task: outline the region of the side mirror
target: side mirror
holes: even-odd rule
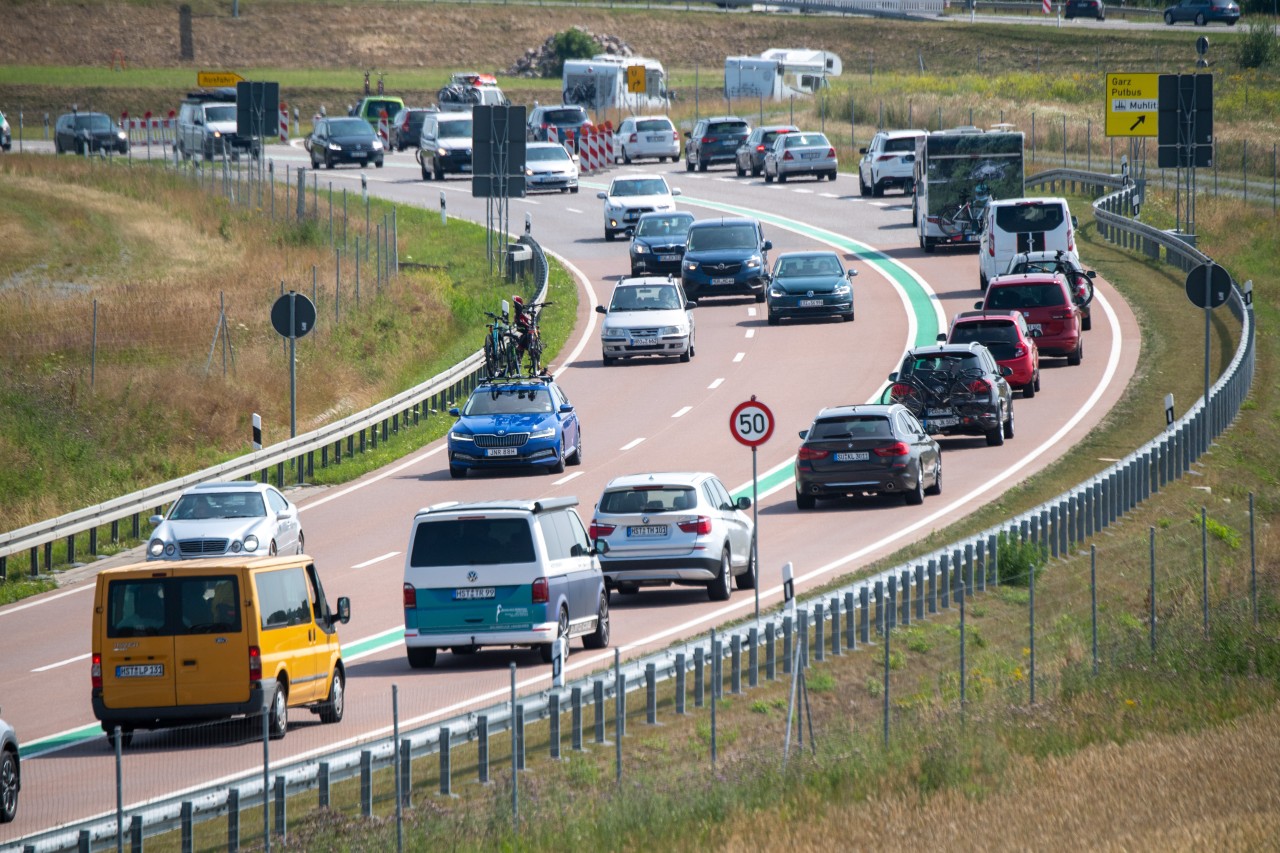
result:
[[[692,300],[688,300],[685,304],[685,309],[690,310],[694,309],[698,307],[698,303]]]
[[[149,518],[149,522],[153,527],[159,525],[164,519],[162,515],[153,515]]]
[[[852,278],[857,277],[859,274],[856,269],[850,268],[847,272],[847,277]]]
[[[607,554],[610,549],[609,543],[603,539],[596,539],[594,542],[594,552],[599,555]]]
[[[799,431],[798,435],[802,440],[806,439],[810,430],[806,429]]]
[[[1000,375],[1007,378],[1007,377],[1012,375],[1013,373],[1012,369],[1008,365],[1000,367]]]
[[[751,507],[751,499],[743,495],[736,500],[735,505],[737,509],[745,511]]]
[[[348,597],[343,596],[338,598],[337,603],[337,621],[343,624],[348,624],[350,617],[350,601]]]
[[[888,381],[892,382],[896,382],[898,377],[898,372],[896,371],[888,374]]]
[[[691,134],[690,131],[684,131],[683,133],[683,137],[687,139],[691,138]]]
[[[1042,331],[1038,329],[1034,329],[1036,330],[1031,330],[1030,335],[1033,339],[1041,337]]]
[[[678,196],[682,195],[682,190],[678,188],[674,188],[671,192],[673,196]]]
[[[608,198],[607,193],[603,191],[599,191],[596,196],[599,199],[604,200]]]
[[[455,418],[460,417],[460,411],[458,407],[453,407],[449,409],[449,414]]]
[[[572,413],[574,410],[574,406],[568,403],[560,404],[559,412],[565,414]]]
[[[1088,270],[1084,273],[1086,277],[1091,280],[1096,278],[1096,271],[1092,270]]]
[[[773,246],[772,242],[768,240],[765,240],[762,246],[762,250],[766,252],[772,250]]]
[[[598,304],[595,309],[596,313],[607,315],[608,311],[607,307],[603,305]]]
[[[859,149],[859,153],[863,155],[867,154],[867,148],[863,147]]]
[[[938,333],[936,337],[936,341],[945,343],[948,337],[946,333]]]
[[[1078,229],[1078,219],[1076,215],[1070,215],[1071,222],[1073,229]]]
[[[981,300],[974,303],[974,308],[977,309],[982,309],[984,304]]]

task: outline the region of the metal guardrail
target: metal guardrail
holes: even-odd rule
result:
[[[810,624],[814,629],[813,649],[820,660],[828,621],[833,650],[839,648],[843,612],[843,633],[850,651],[885,628],[925,618],[926,589],[930,613],[949,608],[949,599],[986,590],[989,577],[999,578],[998,547],[1001,538],[1037,542],[1054,558],[1066,555],[1184,473],[1234,420],[1251,386],[1255,365],[1255,332],[1252,306],[1235,286],[1227,304],[1242,323],[1242,335],[1232,360],[1212,387],[1207,402],[1203,397],[1169,429],[1085,482],[1009,520],[911,562],[856,581],[821,597],[798,602],[795,616],[775,614],[762,621],[733,627],[719,639],[705,638],[635,660],[605,677],[587,677],[564,687],[526,696],[517,704],[524,723],[545,719],[567,709],[595,706],[598,721],[604,720],[602,704],[643,686],[650,697],[656,683],[710,665],[715,673],[726,656],[732,656],[736,684],[744,651],[755,665],[762,642],[772,665],[775,641],[780,637],[787,652],[795,641],[807,661]],[[1167,233],[1127,218],[1120,211],[1131,208],[1134,188],[1115,176],[1055,169],[1028,179],[1030,184],[1075,180],[1089,186],[1119,188],[1093,203],[1100,233],[1115,244],[1163,246],[1166,260],[1179,266],[1207,261],[1203,253]],[[234,790],[239,809],[261,806],[266,794],[260,769],[231,782],[190,790],[130,811],[146,836],[225,815]],[[363,745],[273,769],[287,795],[391,766],[396,748],[390,738],[379,738]],[[411,757],[439,753],[443,742],[452,747],[513,729],[516,720],[510,703],[503,703],[404,733]],[[46,852],[86,849],[116,839],[116,819],[112,816],[89,819],[25,838],[2,850]],[[711,680],[722,689],[724,678]]]
[[[203,482],[251,478],[274,467],[278,470],[277,478],[283,480],[283,466],[292,461],[298,474],[314,468],[313,454],[322,453],[326,461],[328,448],[356,435],[361,435],[360,447],[363,451],[365,431],[382,427],[383,439],[389,431],[398,431],[401,421],[407,426],[418,421],[421,416],[446,409],[446,402],[468,393],[478,383],[484,360],[480,351],[426,381],[368,409],[289,440],[161,484],[0,535],[0,561],[23,551],[32,551],[31,567],[38,567],[37,549],[130,517],[135,518],[148,510],[161,507],[177,498],[184,490]],[[549,270],[543,249],[528,233],[518,241],[533,248],[536,292],[540,294],[547,285]]]

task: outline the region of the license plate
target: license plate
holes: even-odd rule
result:
[[[470,172],[472,168],[470,163],[466,163],[468,164],[463,164],[459,166],[459,170],[463,172]]]
[[[666,536],[668,532],[668,525],[643,525],[641,526],[632,526],[628,527],[628,537],[636,538]]]
[[[659,262],[675,262],[680,259],[680,255],[676,254],[671,254],[667,255],[659,255]]]
[[[116,667],[116,677],[120,678],[141,677],[162,677],[164,674],[164,666],[161,664],[152,664],[148,665],[121,665]]]
[[[834,454],[836,462],[847,462],[866,461],[870,458],[868,452],[838,452]]]
[[[798,301],[798,307],[819,307],[823,305],[823,299],[802,299]]]
[[[735,279],[732,277],[714,277],[710,280],[712,285],[731,285],[735,283]]]
[[[970,234],[965,236],[965,240],[972,242],[977,242],[980,238],[980,234]]]
[[[931,409],[927,411],[927,415],[930,419],[955,415],[953,411],[949,409]]]
[[[486,450],[486,457],[511,457],[517,455],[517,448],[492,448]]]
[[[362,159],[367,157],[367,153],[362,151],[351,151],[351,156],[358,159]]]
[[[657,338],[648,337],[632,338],[632,344],[638,346],[657,345]]]
[[[665,137],[661,135],[649,135],[646,140],[650,142],[656,143],[664,141]]]
[[[929,418],[927,422],[929,427],[944,428],[954,426],[959,423],[959,418],[955,417],[942,417],[940,418]]]
[[[816,159],[820,156],[820,152],[802,152],[802,159],[811,160]]]
[[[1042,332],[1042,324],[1028,324],[1029,331],[1034,332]]]
[[[464,600],[493,599],[496,595],[496,589],[493,587],[484,587],[482,588],[456,588],[454,594],[454,600]]]

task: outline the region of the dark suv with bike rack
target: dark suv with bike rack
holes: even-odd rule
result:
[[[982,344],[973,342],[965,344],[948,344],[917,348],[906,352],[900,370],[889,375],[890,386],[886,389],[883,402],[903,404],[918,418],[929,434],[985,436],[988,445],[1000,445],[1015,435],[1012,390],[1005,378],[1013,373],[1009,368],[999,366],[989,350]]]

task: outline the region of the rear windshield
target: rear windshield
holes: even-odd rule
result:
[[[644,237],[665,236],[669,235],[683,240],[694,220],[692,216],[686,214],[682,215],[662,216],[646,216],[641,218],[635,235]]]
[[[789,149],[793,148],[808,147],[829,147],[829,142],[823,134],[817,133],[791,133],[786,135],[785,147]]]
[[[547,111],[544,115],[544,121],[557,124],[568,124],[581,123],[586,121],[586,115],[585,110],[579,109],[558,109]]]
[[[744,224],[731,226],[720,226],[690,229],[688,237],[688,251],[703,251],[725,249],[751,249],[757,246],[756,230],[750,225]]]
[[[722,122],[713,122],[708,125],[707,133],[712,134],[740,134],[745,135],[749,132],[745,122],[737,121],[726,121]]]
[[[1051,204],[1019,204],[997,207],[995,214],[996,225],[1003,231],[1018,233],[1052,231],[1062,226],[1065,221],[1065,213],[1063,205],[1055,203]]]
[[[465,565],[492,565],[535,562],[535,558],[530,525],[525,518],[465,518],[428,520],[418,523],[409,564],[414,567],[441,567]]]
[[[785,134],[791,132],[787,130],[776,130],[772,131],[768,131],[764,132],[761,138],[761,144],[770,145],[775,140],[778,135]]]
[[[697,503],[696,496],[692,487],[671,486],[667,487],[632,489],[623,489],[604,492],[598,509],[600,513],[621,514],[626,513],[684,511],[694,508]]]
[[[183,635],[210,633],[235,633],[241,630],[240,598],[237,579],[233,576],[201,576],[191,577],[143,578],[113,581],[109,584],[107,606],[107,637],[112,638]]]
[[[674,129],[670,121],[665,119],[651,119],[649,120],[642,120],[638,121],[636,126],[638,131],[644,132],[667,131],[673,131]]]
[[[888,418],[884,416],[855,415],[842,417],[820,419],[815,422],[807,438],[814,439],[879,438],[891,438],[893,434]]]
[[[901,137],[897,138],[886,139],[883,151],[888,152],[909,152],[914,153],[916,146],[916,139],[911,137]]]
[[[966,322],[956,326],[951,336],[951,343],[962,343],[977,342],[981,343],[1002,342],[1015,343],[1018,339],[1018,333],[1012,321],[986,321]]]
[[[1041,307],[1058,307],[1067,304],[1062,288],[1058,283],[1047,283],[1001,286],[993,289],[989,295],[986,307],[994,309],[1019,309]]]

